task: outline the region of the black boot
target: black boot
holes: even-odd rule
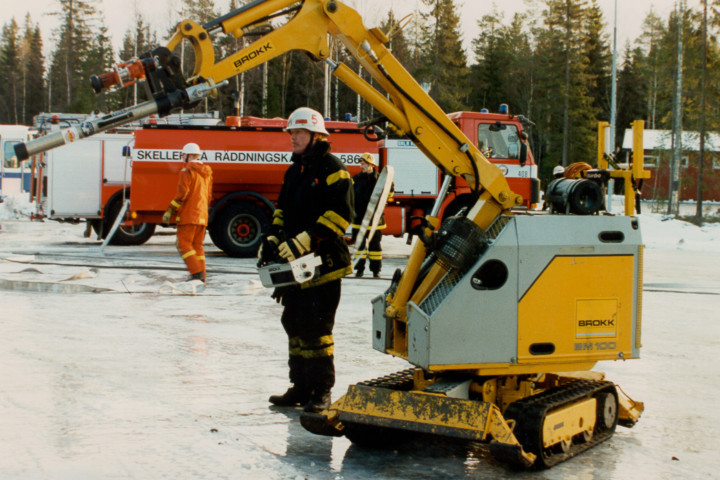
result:
[[[189,277],[187,281],[199,280],[205,283],[206,279],[204,274],[203,272],[199,272],[194,274],[193,274]]]
[[[269,402],[277,406],[289,407],[292,406],[300,406],[305,404],[310,400],[310,395],[304,390],[295,386],[291,386],[283,395],[273,395],[269,397]]]
[[[365,264],[366,262],[364,258],[361,258],[357,263],[355,266],[356,271],[355,274],[356,277],[362,277],[364,273],[365,268]]]
[[[309,402],[305,406],[303,410],[308,413],[318,413],[329,408],[331,403],[331,396],[330,391],[326,390],[320,390],[318,391],[314,391],[310,398]]]

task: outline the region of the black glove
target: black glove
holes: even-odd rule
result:
[[[261,245],[258,252],[258,258],[257,267],[261,267],[270,263],[277,261],[279,257],[278,250],[279,238],[273,235],[267,235],[262,238]]]
[[[288,287],[276,287],[271,295],[271,299],[272,297],[278,304],[282,304],[282,299],[284,295],[289,291]]]

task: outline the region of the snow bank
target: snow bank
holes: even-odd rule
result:
[[[29,218],[29,216],[33,210],[33,206],[29,201],[29,195],[26,193],[23,194],[4,195],[0,204],[0,220],[16,219],[23,218]]]
[[[646,248],[673,250],[707,251],[720,252],[720,223],[708,223],[700,227],[688,222],[677,220],[664,215],[654,214],[643,214],[639,216],[643,238]]]

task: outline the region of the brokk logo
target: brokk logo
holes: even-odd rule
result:
[[[620,312],[618,299],[614,298],[599,298],[595,299],[578,299],[576,302],[576,337],[617,337],[618,320]]]
[[[269,42],[264,45],[257,48],[248,54],[244,55],[233,63],[236,68],[240,67],[245,63],[259,57],[267,52],[273,48]]]
[[[614,319],[607,319],[603,320],[578,320],[578,327],[591,327],[612,326],[616,325]]]

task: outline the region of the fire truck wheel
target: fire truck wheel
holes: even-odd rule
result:
[[[217,213],[208,230],[213,243],[231,257],[254,257],[257,253],[263,233],[269,230],[270,222],[270,216],[262,207],[250,202],[235,202],[228,205]]]
[[[109,243],[116,245],[123,245],[130,246],[143,244],[154,234],[155,228],[154,224],[143,223],[138,225],[128,226],[119,226]],[[120,199],[116,199],[110,203],[107,214],[104,221],[102,238],[106,238],[109,233],[120,210],[122,203]]]

